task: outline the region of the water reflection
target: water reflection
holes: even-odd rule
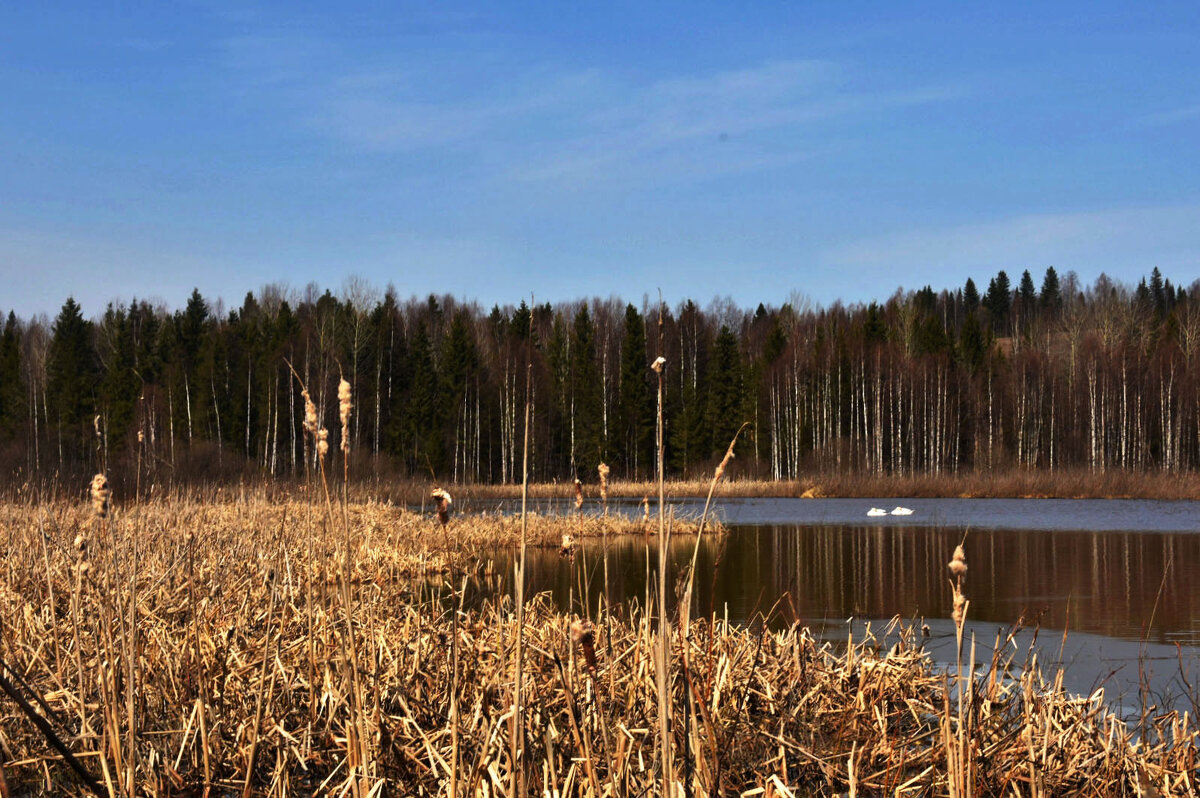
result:
[[[1125,639],[1200,645],[1200,594],[1191,588],[1200,578],[1200,535],[1156,532],[1090,532],[1030,530],[995,530],[889,525],[772,525],[734,527],[724,541],[708,537],[700,547],[695,606],[700,614],[713,610],[739,622],[774,609],[777,624],[799,619],[812,625],[841,624],[849,617],[869,618],[910,617],[947,618],[951,611],[947,564],[954,547],[965,536],[969,571],[965,585],[972,619],[1006,626],[1022,618],[1045,628],[1067,629]],[[529,580],[532,591],[550,591],[560,607],[577,606],[585,593],[592,608],[606,589],[600,541],[588,541],[572,563],[549,550],[530,550]],[[612,605],[646,598],[647,574],[657,567],[655,539],[625,538],[609,541],[607,591]],[[692,554],[693,538],[676,538],[670,552],[672,579],[676,581]]]

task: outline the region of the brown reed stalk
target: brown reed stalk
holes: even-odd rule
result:
[[[659,626],[657,684],[659,720],[660,759],[662,770],[662,796],[672,796],[674,779],[672,753],[671,711],[668,694],[669,667],[670,661],[669,619],[667,605],[668,536],[665,513],[665,475],[664,468],[665,450],[663,408],[663,372],[666,361],[660,354],[651,366],[657,377],[657,418],[659,519],[658,596]],[[662,336],[663,314],[660,302],[659,321],[659,351],[662,352]]]
[[[532,364],[531,341],[526,341],[527,358],[524,417],[521,510],[521,529],[519,555],[516,567],[515,581],[516,639],[513,664],[514,715],[510,727],[510,764],[509,795],[525,795],[525,764],[522,750],[524,742],[524,711],[522,691],[524,631],[525,620],[524,589],[527,548],[528,518],[527,508],[529,483],[529,435],[531,404],[531,380]]]
[[[974,787],[970,776],[972,768],[968,760],[967,721],[963,709],[963,676],[962,661],[964,626],[969,603],[962,590],[963,581],[968,569],[965,557],[965,534],[963,541],[956,547],[948,567],[953,577],[950,581],[953,607],[952,614],[956,635],[956,673],[955,680],[957,696],[957,728],[952,740],[952,748],[947,749],[947,772],[951,798],[970,798]],[[973,685],[974,647],[972,647],[971,680]]]

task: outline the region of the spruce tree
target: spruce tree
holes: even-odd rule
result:
[[[58,429],[63,446],[63,458],[74,458],[79,462],[101,466],[91,459],[89,452],[97,385],[97,365],[92,340],[93,331],[91,323],[83,318],[80,306],[69,296],[52,325],[47,364],[47,387],[49,398],[51,421]],[[68,465],[65,459],[61,466]]]
[[[594,326],[585,303],[576,313],[572,327],[572,340],[570,364],[574,414],[574,446],[573,459],[581,474],[590,476],[600,462],[607,458],[606,443],[604,439],[602,386],[600,382]]]
[[[723,325],[714,341],[708,372],[707,412],[708,428],[708,456],[719,456],[724,452],[733,436],[743,421],[742,368],[737,339],[727,325]]]
[[[1039,303],[1043,313],[1050,319],[1056,319],[1062,307],[1062,299],[1059,279],[1056,271],[1052,265],[1046,270],[1039,296]]]
[[[655,420],[654,399],[650,385],[644,319],[634,305],[629,304],[626,309],[621,351],[620,385],[618,395],[618,412],[620,435],[620,456],[624,464],[627,478],[635,479],[652,472],[654,461],[653,443]]]
[[[25,395],[21,371],[21,336],[18,322],[14,313],[10,311],[0,337],[0,438],[11,439],[20,428],[25,416]]]

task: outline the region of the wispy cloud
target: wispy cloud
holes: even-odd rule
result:
[[[650,80],[615,70],[581,69],[519,59],[504,49],[459,40],[417,41],[412,57],[348,55],[334,42],[298,32],[233,38],[222,45],[228,65],[246,76],[248,83],[289,97],[300,122],[344,144],[371,152],[401,154],[471,146],[471,155],[497,179],[579,186],[619,180],[699,180],[796,163],[827,146],[818,128],[821,122],[942,102],[964,96],[964,87],[940,85],[881,91],[861,88],[840,64],[822,60],[783,60]]]

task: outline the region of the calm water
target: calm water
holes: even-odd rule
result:
[[[1200,503],[1127,500],[883,499],[722,499],[718,510],[732,531],[724,540],[706,539],[700,549],[696,592],[698,613],[714,611],[742,623],[768,613],[777,625],[799,620],[832,637],[845,639],[849,624],[873,621],[876,628],[895,615],[928,622],[935,650],[951,633],[947,563],[956,544],[964,538],[969,570],[964,589],[970,601],[969,617],[983,657],[997,630],[1023,619],[1028,626],[1041,626],[1042,660],[1060,657],[1062,630],[1070,630],[1062,658],[1072,663],[1073,688],[1082,691],[1114,677],[1125,688],[1137,683],[1138,662],[1163,672],[1178,673],[1181,652],[1187,667],[1200,661]],[[549,591],[560,606],[578,605],[584,591],[593,609],[605,588],[600,541],[588,541],[573,564],[546,550],[530,550],[529,580],[532,591]],[[607,591],[613,605],[646,597],[647,549],[652,571],[658,562],[654,539],[624,538],[609,541]],[[679,538],[671,546],[672,578],[692,556],[693,539]],[[910,516],[866,517],[869,507],[891,509],[899,504],[914,510]],[[681,501],[676,511],[698,514],[701,504]],[[641,512],[629,504],[617,506],[618,511]]]

